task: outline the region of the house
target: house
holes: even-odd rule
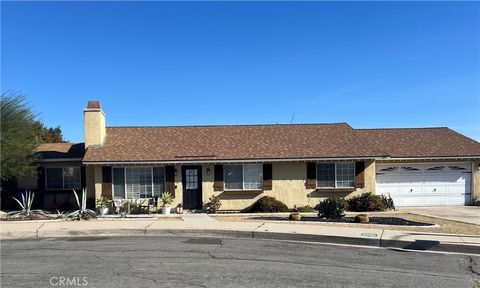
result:
[[[352,196],[367,192],[379,194],[390,194],[397,206],[469,205],[474,197],[480,197],[480,144],[448,128],[368,129],[355,129],[345,123],[318,124],[186,126],[146,127],[107,127],[105,114],[98,101],[89,101],[84,113],[85,143],[75,144],[67,143],[43,145],[38,149],[41,156],[37,189],[44,199],[45,209],[65,202],[72,188],[87,187],[89,201],[100,197],[136,199],[157,197],[166,190],[175,196],[175,204],[182,203],[185,209],[201,209],[203,204],[212,196],[220,196],[223,210],[241,210],[247,208],[262,196],[273,196],[290,207],[307,205],[314,206],[327,196]]]

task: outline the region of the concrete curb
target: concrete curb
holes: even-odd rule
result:
[[[291,241],[296,241],[317,243],[340,244],[364,246],[371,247],[404,249],[420,251],[450,252],[480,255],[480,245],[473,245],[441,242],[433,240],[417,240],[413,241],[397,240],[377,238],[360,238],[330,235],[306,234],[257,231],[239,230],[196,229],[152,229],[140,228],[138,229],[122,229],[102,230],[104,229],[82,231],[78,230],[64,231],[37,231],[36,236],[22,235],[1,234],[1,241],[17,239],[33,239],[89,237],[114,237],[131,236],[150,237],[173,236],[213,237],[242,238]]]

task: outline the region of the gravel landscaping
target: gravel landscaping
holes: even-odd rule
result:
[[[367,223],[364,224],[360,223],[332,223],[316,221],[317,222],[309,221],[299,221],[299,223],[306,225],[341,225],[344,227],[382,228],[388,230],[415,231],[419,232],[442,233],[454,234],[473,235],[480,235],[480,225],[476,225],[449,220],[399,212],[385,212],[381,213],[378,212],[374,213],[363,213],[370,216],[371,218],[376,217],[389,217],[402,218],[406,220],[415,222],[426,223],[438,226],[410,226],[388,225],[382,225]],[[212,215],[217,221],[270,221],[266,220],[252,219],[252,215],[246,216],[226,216],[216,217]],[[347,213],[347,217],[354,217],[357,213]],[[290,223],[295,221],[274,221],[277,223]],[[305,215],[305,217],[312,217],[315,215],[311,213]]]

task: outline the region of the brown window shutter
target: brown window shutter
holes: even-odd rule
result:
[[[315,189],[316,187],[316,168],[317,164],[314,162],[308,162],[307,165],[307,173],[306,188],[309,189]]]
[[[224,174],[223,165],[218,164],[220,165],[214,165],[214,191],[223,191],[224,189]]]
[[[263,164],[263,190],[272,190],[272,164]]]
[[[364,188],[365,186],[365,172],[364,174],[365,166],[365,162],[361,161],[362,162],[355,162],[355,187],[358,188]]]
[[[165,191],[171,193],[175,198],[175,167],[173,166],[165,166],[165,181],[166,185],[165,187]]]
[[[102,169],[102,196],[112,199],[112,167],[110,166],[103,166]]]
[[[46,187],[46,180],[45,167],[38,167],[37,170],[37,190],[40,191],[45,191]]]

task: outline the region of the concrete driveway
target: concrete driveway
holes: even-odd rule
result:
[[[432,217],[445,219],[480,225],[480,206],[439,206],[437,207],[404,207],[398,208],[399,211]]]

